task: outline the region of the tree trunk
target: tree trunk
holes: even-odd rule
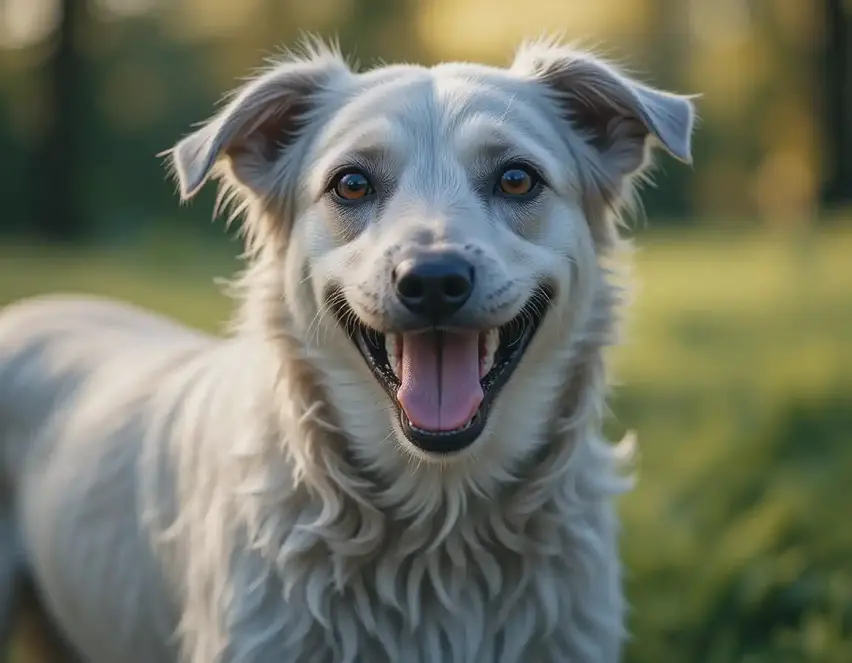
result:
[[[852,18],[848,3],[843,0],[824,0],[824,44],[822,90],[825,122],[826,176],[823,203],[828,206],[852,205],[852,40],[850,36]]]
[[[45,88],[46,122],[41,141],[34,154],[33,201],[35,230],[40,239],[51,242],[68,243],[80,240],[84,234],[84,226],[79,204],[80,197],[76,186],[79,150],[79,136],[81,117],[79,106],[83,63],[77,42],[77,34],[86,11],[85,0],[60,0],[60,22],[54,38],[53,51],[45,66]]]

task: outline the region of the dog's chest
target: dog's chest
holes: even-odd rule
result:
[[[583,619],[564,558],[519,554],[483,546],[475,553],[457,542],[455,546],[446,544],[406,556],[383,555],[361,564],[329,554],[322,560],[312,555],[267,581],[265,597],[253,602],[254,610],[243,614],[230,637],[234,650],[229,660],[258,661],[284,660],[301,663],[507,663],[533,660],[542,663],[578,660],[607,661],[611,659],[595,655],[590,659],[574,658],[578,650],[572,632]]]

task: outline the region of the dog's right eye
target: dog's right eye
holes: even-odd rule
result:
[[[335,177],[330,188],[335,196],[345,201],[353,202],[366,198],[374,193],[374,189],[369,179],[364,174],[359,171],[347,171]]]

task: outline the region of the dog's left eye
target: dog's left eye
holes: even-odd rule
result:
[[[497,188],[499,193],[505,196],[512,197],[521,197],[526,196],[533,192],[540,182],[540,178],[536,172],[530,168],[524,165],[513,165],[504,169],[500,175],[497,184]]]
[[[330,189],[338,198],[350,202],[358,201],[365,198],[374,193],[374,189],[368,177],[360,171],[348,171],[340,174],[333,179]]]

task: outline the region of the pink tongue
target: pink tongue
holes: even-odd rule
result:
[[[484,397],[480,381],[479,333],[442,333],[402,334],[401,385],[397,393],[397,399],[411,423],[418,428],[429,431],[446,431],[461,428],[472,418]]]

